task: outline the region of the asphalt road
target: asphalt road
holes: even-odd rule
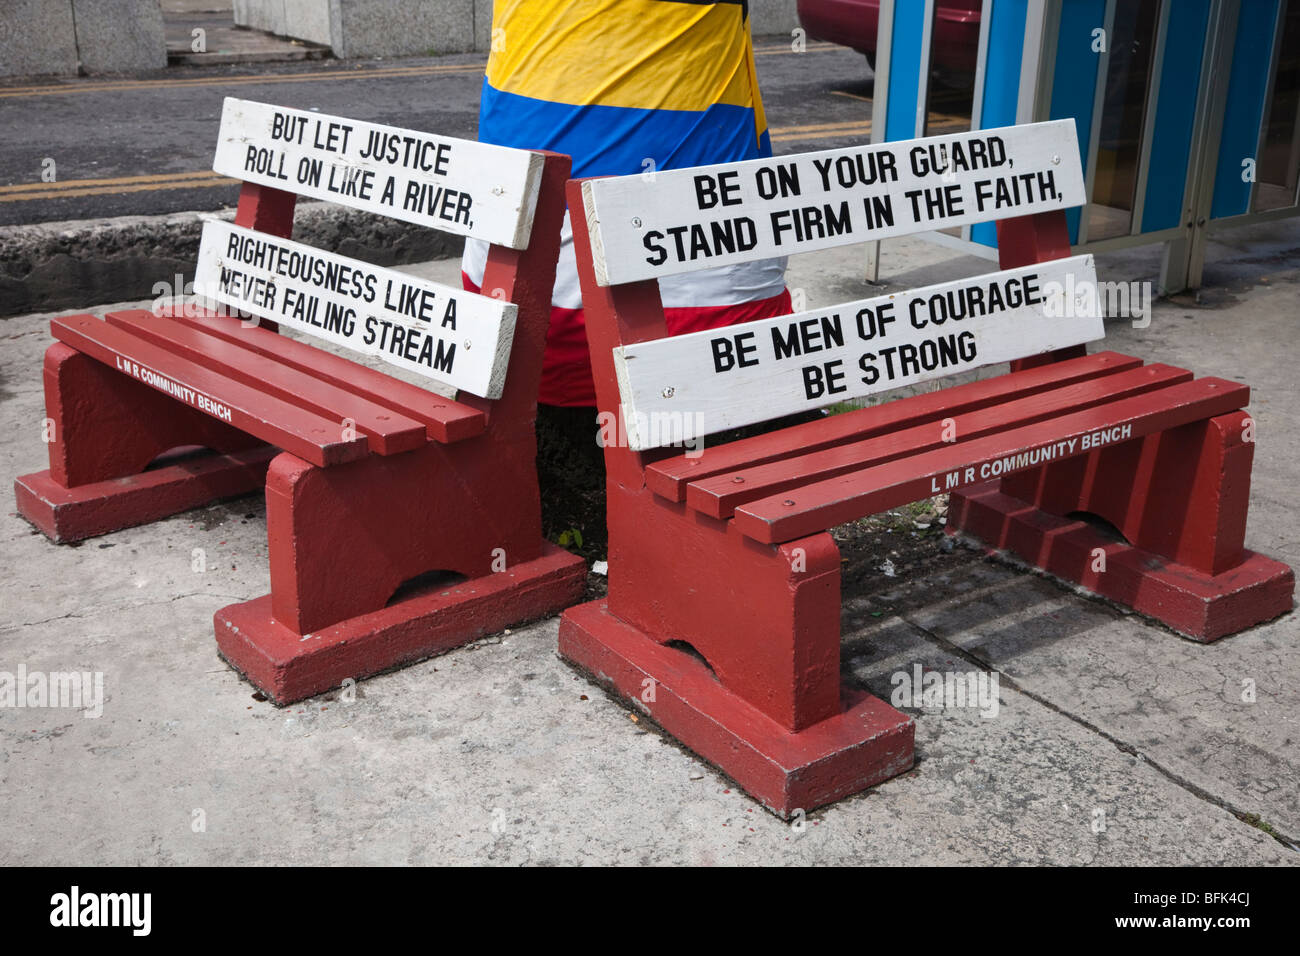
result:
[[[129,78],[88,77],[0,83],[0,225],[219,209],[236,201],[237,184],[210,171],[223,97],[230,95],[464,137],[475,136],[484,55],[469,54],[379,61],[326,61],[218,67],[177,67]],[[775,150],[779,153],[858,144],[870,137],[872,75],[860,53],[819,42],[796,54],[785,41],[759,40],[757,62]],[[52,159],[56,181],[41,181]]]

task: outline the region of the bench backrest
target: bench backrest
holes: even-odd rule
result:
[[[291,241],[293,195],[307,196],[491,243],[507,258],[528,247],[546,159],[543,154],[236,99],[226,98],[213,169],[246,182],[235,224],[211,219],[204,224],[195,282],[196,291],[210,300],[307,333],[489,400],[502,396],[518,311],[507,290],[492,285],[495,295],[480,295]]]
[[[593,349],[609,347],[628,446],[635,450],[679,443],[702,435],[1001,362],[1047,353],[1103,337],[1091,255],[1034,264],[1046,257],[1032,252],[1018,269],[667,339],[655,317],[656,279],[706,268],[993,220],[1064,217],[1064,210],[1086,201],[1073,119],[867,146],[623,177],[584,180],[570,186],[570,205],[580,198],[583,214],[575,225],[589,327]],[[1055,238],[1048,256],[1068,255],[1068,242]],[[595,323],[609,326],[609,336],[590,332]]]

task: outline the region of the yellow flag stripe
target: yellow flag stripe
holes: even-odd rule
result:
[[[494,13],[494,35],[500,47],[488,58],[487,79],[497,90],[555,103],[700,112],[718,103],[753,108],[756,100],[752,45],[739,4],[664,3],[659,0],[589,0],[567,3],[539,3],[534,0],[497,0]]]

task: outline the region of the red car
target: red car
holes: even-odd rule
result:
[[[953,85],[968,86],[973,82],[978,50],[982,0],[937,0],[934,25],[932,67],[944,81]],[[865,54],[869,64],[874,70],[880,0],[798,0],[797,6],[800,22],[810,36],[816,39],[848,46]]]

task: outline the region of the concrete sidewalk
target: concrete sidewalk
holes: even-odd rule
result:
[[[874,561],[845,570],[844,665],[848,677],[888,700],[892,674],[914,668],[995,672],[1002,688],[996,717],[973,710],[917,710],[917,765],[911,773],[789,825],[764,812],[720,775],[612,701],[556,659],[554,618],[360,684],[353,702],[336,693],[280,711],[263,701],[215,656],[212,612],[268,590],[263,504],[254,496],[68,547],[54,547],[13,514],[0,521],[0,671],[103,671],[106,702],[99,719],[60,709],[0,709],[1,864],[502,863],[1292,864],[1300,861],[1300,624],[1294,614],[1204,647],[1042,578],[1005,567],[920,528],[921,563],[888,578]],[[1300,478],[1294,336],[1300,304],[1300,225],[1294,221],[1230,233],[1210,250],[1204,299],[1158,303],[1149,329],[1109,323],[1107,347],[1252,384],[1258,433],[1248,545],[1294,565],[1300,563],[1300,517],[1292,496]],[[9,477],[45,467],[40,367],[48,316],[27,316],[0,323],[0,459]],[[988,264],[911,239],[886,244],[884,274],[899,288],[988,270]],[[859,249],[803,256],[791,264],[790,285],[806,289],[811,306],[863,296]],[[1099,256],[1098,273],[1106,279],[1154,279],[1157,251]],[[445,281],[455,278],[454,260],[418,268]],[[206,571],[192,570],[195,548],[204,552]]]

